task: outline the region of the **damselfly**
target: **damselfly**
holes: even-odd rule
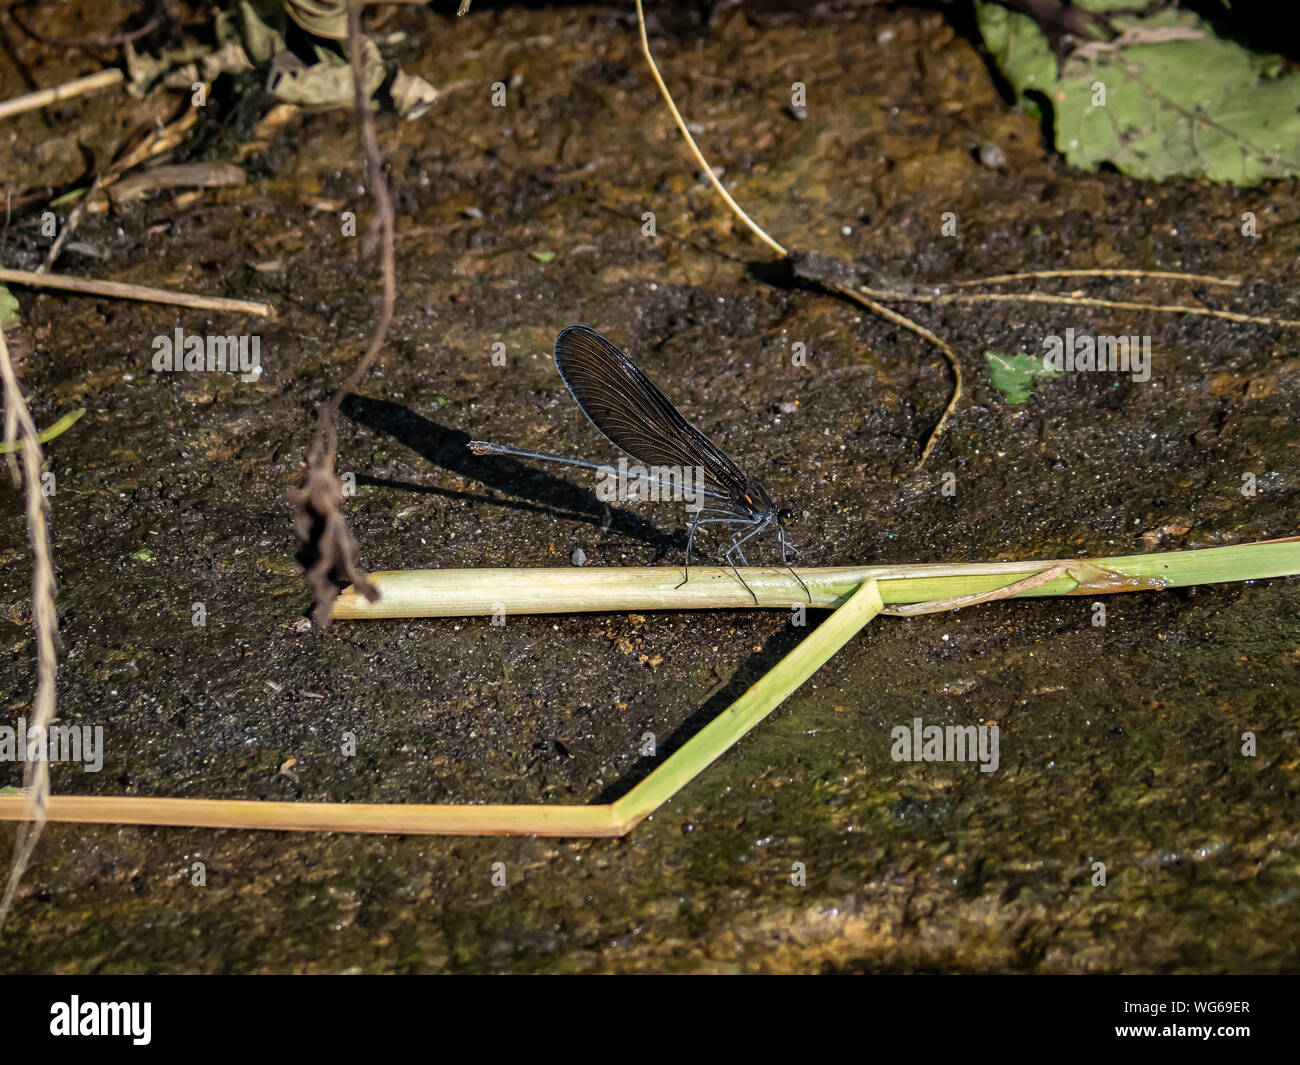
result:
[[[645,480],[660,485],[664,483],[652,471],[697,469],[704,483],[697,491],[710,503],[695,510],[687,539],[685,579],[676,587],[686,584],[695,536],[701,525],[738,526],[724,557],[757,604],[757,598],[737,570],[736,559],[748,567],[744,546],[765,530],[775,528],[781,548],[783,562],[808,595],[807,587],[788,562],[798,551],[788,542],[784,524],[792,519],[791,509],[778,507],[758,481],[745,473],[734,461],[689,422],[626,355],[597,332],[583,325],[566,327],[557,338],[554,354],[559,373],[582,411],[608,441],[651,469]],[[609,464],[509,447],[473,440],[467,447],[476,454],[495,454],[564,464],[601,471],[610,470]]]

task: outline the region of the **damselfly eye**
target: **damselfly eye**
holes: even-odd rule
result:
[[[783,507],[778,512],[778,519],[782,522],[792,522],[794,518],[794,513],[792,509],[788,507]]]

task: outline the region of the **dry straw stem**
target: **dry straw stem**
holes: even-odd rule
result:
[[[946,599],[890,607],[886,612],[895,616],[914,616],[944,612],[1018,596],[1048,585],[1069,573],[1069,562],[1060,562],[1038,573],[989,592],[953,596]]]
[[[909,604],[932,604],[967,596],[987,597],[999,591],[1013,596],[1095,595],[1287,576],[1300,573],[1300,536],[1245,545],[1106,558],[1008,562],[809,568],[798,569],[814,608],[837,608],[864,580],[877,580],[886,608]],[[349,589],[340,595],[334,615],[340,619],[475,616],[552,613],[754,608],[754,600],[728,567],[691,567],[690,580],[679,588],[683,570],[676,567],[457,569],[376,572],[370,575],[383,597],[373,604]],[[788,569],[751,567],[739,569],[761,607],[786,611],[807,599]],[[1059,567],[1058,574],[1045,584],[1032,580]],[[953,603],[944,610],[971,604]]]
[[[920,469],[928,459],[944,432],[950,417],[963,395],[963,376],[956,354],[950,346],[931,331],[903,315],[870,298],[865,289],[858,291],[848,285],[826,281],[825,285],[849,299],[861,304],[880,316],[914,332],[938,347],[948,364],[954,383],[950,397],[939,419],[931,431],[915,468]]]
[[[642,50],[653,77],[667,105],[678,128],[705,175],[731,209],[761,241],[782,257],[789,257],[787,250],[749,217],[725,189],[712,168],[700,150],[676,106],[671,94],[659,71],[650,49],[642,4],[641,0],[635,0]]]
[[[1238,287],[1241,283],[1239,279],[1225,278],[1208,275],[1166,271],[1154,271],[1138,269],[1110,269],[1088,268],[1084,269],[1062,269],[1013,273],[953,282],[953,287],[970,287],[1005,283],[1015,281],[1083,277],[1152,279],[1173,280],[1227,287]]]
[[[56,712],[56,636],[55,589],[46,502],[41,483],[43,460],[34,423],[14,371],[4,334],[0,329],[0,376],[3,380],[5,419],[5,443],[11,447],[17,441],[21,446],[22,480],[25,490],[28,532],[33,556],[32,618],[37,640],[37,685],[29,731],[48,729]],[[24,824],[19,830],[7,885],[0,903],[0,928],[11,906],[16,888],[33,852],[47,816],[49,792],[49,767],[46,761],[26,761],[24,768],[25,795],[19,801]],[[12,456],[7,460],[15,479],[19,479],[17,464]]]
[[[118,68],[109,68],[55,87],[41,90],[5,101],[0,102],[0,119],[40,108],[84,94],[95,92],[124,81],[124,72]]]
[[[89,295],[110,297],[196,308],[275,317],[274,307],[267,303],[182,293],[125,283],[87,279],[64,275],[0,268],[0,281],[38,288],[68,291]]]
[[[56,263],[65,245],[78,228],[82,219],[89,208],[96,193],[103,189],[107,180],[107,173],[101,173],[96,175],[90,187],[75,205],[66,222],[61,228],[37,272],[46,275]]]
[[[867,580],[831,616],[736,701],[668,757],[659,766],[615,803],[591,806],[555,805],[419,805],[301,803],[122,797],[56,796],[49,805],[49,820],[210,827],[453,835],[520,835],[566,837],[614,837],[624,835],[706,769],[782,703],[882,609],[876,582]],[[0,796],[0,819],[21,818],[26,809],[24,796]]]
[[[982,293],[916,294],[874,289],[863,286],[858,289],[862,294],[876,299],[931,304],[995,302],[1016,303],[1037,303],[1119,309],[1212,317],[1240,323],[1290,327],[1300,327],[1300,320],[1295,320],[1253,315],[1189,305],[1164,305],[1057,294],[1031,293]]]

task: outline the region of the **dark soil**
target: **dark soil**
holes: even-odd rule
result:
[[[1110,598],[1104,628],[1085,599],[1018,601],[912,620],[878,618],[765,724],[623,840],[404,838],[50,825],[5,930],[0,968],[14,972],[568,970],[1295,970],[1300,936],[1299,581],[1290,579]],[[960,352],[969,392],[926,468],[914,467],[950,386],[943,360],[917,337],[835,297],[771,280],[770,255],[717,200],[684,147],[639,56],[629,5],[488,9],[460,20],[421,9],[382,12],[377,35],[406,32],[385,54],[447,90],[422,120],[377,119],[397,210],[398,309],[382,362],[343,409],[338,470],[357,479],[346,511],[368,569],[566,565],[579,547],[591,566],[680,565],[685,525],[680,508],[627,506],[608,521],[584,477],[466,453],[471,437],[596,458],[610,454],[560,382],[548,351],[561,327],[585,321],[623,346],[689,417],[801,515],[792,535],[811,565],[1044,558],[1223,545],[1296,533],[1298,331],[1130,311],[1001,303],[910,311]],[[47,447],[61,617],[60,720],[105,727],[104,770],[55,767],[56,792],[381,802],[595,802],[620,794],[637,772],[642,734],[680,741],[798,642],[787,612],[535,617],[305,625],[310,599],[295,560],[287,495],[298,479],[315,407],[360,355],[378,307],[378,264],[340,232],[342,211],[372,218],[353,116],[298,113],[269,130],[259,75],[225,84],[177,161],[240,161],[250,176],[243,188],[159,195],[85,218],[60,271],[274,303],[275,321],[20,289],[24,375],[39,426],[83,406],[86,417]],[[777,238],[919,282],[1068,267],[1178,269],[1246,279],[1239,290],[1151,281],[1042,282],[1040,291],[1214,306],[1296,319],[1300,214],[1294,181],[1242,190],[1190,181],[1160,186],[1071,170],[1046,147],[1039,124],[1010,105],[967,32],[941,12],[836,3],[796,15],[773,5],[651,23],[663,73],[731,193]],[[68,184],[109,159],[136,124],[176,113],[181,98],[161,91],[137,102],[118,89],[0,122],[0,181],[16,192]],[[989,382],[983,351],[1034,353],[1063,331],[1152,337],[1152,380],[1107,373],[1063,376],[1014,407]],[[34,685],[30,557],[18,490],[0,486],[0,638],[6,648],[0,725],[27,714]],[[1001,768],[892,761],[889,729],[914,720],[1001,726]],[[152,371],[153,337],[186,332],[260,334],[263,378]],[[0,17],[0,99],[96,70],[95,58],[33,43]],[[35,207],[14,213],[0,238],[3,264],[33,270],[47,249]],[[133,5],[65,4],[66,36],[113,28]],[[789,108],[793,82],[807,84],[807,118]],[[980,164],[983,144],[1002,147],[1005,168]],[[1259,238],[1240,235],[1245,211],[1258,216]],[[489,103],[496,81],[510,85],[506,108]]]

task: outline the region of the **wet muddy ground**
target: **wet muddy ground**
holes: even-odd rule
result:
[[[1104,628],[1084,599],[1006,602],[915,620],[878,618],[756,731],[627,838],[612,841],[373,837],[50,825],[5,930],[0,966],[7,971],[912,971],[1295,970],[1300,934],[1299,581],[1292,579],[1109,598]],[[584,478],[466,453],[468,438],[604,458],[603,444],[575,408],[548,354],[559,329],[584,321],[621,343],[694,421],[800,514],[792,535],[811,565],[1021,559],[1222,545],[1295,533],[1300,445],[1298,331],[1130,311],[1000,304],[913,311],[960,352],[969,393],[925,469],[913,468],[950,385],[942,360],[913,335],[823,293],[775,282],[768,254],[719,203],[681,143],[636,49],[631,4],[379,15],[387,55],[448,91],[422,120],[377,119],[397,208],[398,309],[382,362],[344,409],[338,469],[357,478],[347,512],[368,569],[565,565],[579,548],[592,566],[679,564],[685,523],[675,507],[624,507],[609,521]],[[17,289],[27,342],[23,373],[40,426],[79,406],[87,416],[47,447],[61,618],[60,720],[105,727],[104,770],[54,767],[56,792],[384,802],[604,802],[640,775],[642,734],[679,743],[799,641],[784,611],[373,622],[310,628],[285,497],[298,478],[315,405],[359,357],[378,303],[377,267],[340,228],[343,210],[371,217],[351,115],[297,113],[273,129],[258,125],[271,108],[253,76],[224,89],[177,161],[241,161],[246,186],[137,201],[85,219],[62,271],[275,303],[275,321]],[[910,281],[1068,267],[1172,269],[1246,278],[1239,290],[1135,281],[1080,283],[1091,296],[1214,305],[1299,319],[1300,206],[1293,181],[1248,190],[1073,172],[1046,149],[1039,123],[1010,106],[964,23],[946,11],[831,3],[796,15],[779,9],[652,12],[651,34],[666,79],[731,193],[786,246],[853,258]],[[142,121],[176,112],[178,97],[110,92],[0,123],[0,181],[18,191],[73,181]],[[1030,352],[1065,332],[1151,336],[1152,380],[1080,373],[1048,382],[1015,407],[990,384],[982,352]],[[34,684],[29,559],[20,495],[5,479],[0,530],[3,724],[27,713]],[[152,372],[153,337],[175,331],[260,334],[264,375],[256,384],[219,374]],[[1001,727],[1000,769],[891,760],[890,728],[914,720]],[[0,99],[92,71],[94,60],[27,41],[5,22]],[[30,211],[14,215],[0,240],[3,265],[35,269],[47,246]],[[64,30],[104,29],[125,15],[106,4]],[[789,108],[794,81],[807,84],[806,118]],[[1002,147],[1005,167],[980,164],[984,144]],[[1257,215],[1259,238],[1240,235],[1244,211]],[[507,83],[507,107],[491,106],[492,83]]]

